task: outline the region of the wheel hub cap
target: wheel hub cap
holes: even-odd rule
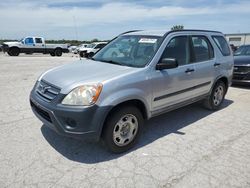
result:
[[[124,115],[116,124],[113,131],[113,139],[115,144],[119,146],[124,146],[129,144],[133,140],[137,133],[138,129],[138,122],[137,118],[134,115],[130,114],[126,114],[128,115]]]
[[[217,87],[214,93],[213,99],[214,105],[218,106],[222,101],[224,95],[224,91],[222,86],[218,86],[220,87]]]

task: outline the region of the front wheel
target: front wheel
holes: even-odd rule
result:
[[[114,111],[114,114],[111,114],[107,120],[104,126],[103,135],[103,139],[106,145],[111,152],[117,153],[121,153],[126,151],[132,148],[136,143],[140,135],[143,123],[143,118],[141,113],[138,109],[138,108],[131,106],[126,106],[121,108]]]
[[[52,56],[55,56],[55,53],[54,52],[50,52],[51,57]]]
[[[21,53],[20,52],[19,48],[13,47],[15,48],[10,48],[9,52],[7,53],[11,56],[17,56]]]
[[[211,110],[218,110],[223,102],[224,100],[224,99],[226,92],[226,87],[224,83],[225,82],[219,81],[218,81],[213,88],[212,91],[210,95],[204,102],[205,107]]]

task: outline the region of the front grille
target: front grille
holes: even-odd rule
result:
[[[37,94],[43,99],[48,102],[49,102],[56,98],[57,94],[58,95],[60,91],[60,89],[47,82],[46,82],[43,80],[41,80],[38,84],[37,88],[36,89]]]
[[[30,100],[31,107],[43,118],[49,122],[52,123],[52,121],[48,112],[45,111],[37,106],[31,101]]]
[[[235,80],[243,80],[245,77],[245,75],[235,75],[234,73],[233,78]]]
[[[234,66],[234,72],[237,73],[246,73],[250,72],[250,66]]]

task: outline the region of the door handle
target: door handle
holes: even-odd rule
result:
[[[216,63],[215,62],[214,67],[217,67],[221,65],[220,63]]]
[[[185,72],[186,73],[190,73],[196,71],[193,69],[188,68]]]

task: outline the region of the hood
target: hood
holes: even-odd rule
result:
[[[81,51],[85,51],[92,50],[94,48],[90,48],[82,47],[78,49]]]
[[[237,65],[245,65],[250,66],[250,56],[234,56],[234,64]]]
[[[103,82],[114,78],[115,77],[122,76],[120,75],[125,74],[138,70],[138,68],[116,65],[113,64],[96,61],[90,60],[81,60],[79,61],[58,67],[57,67],[46,72],[42,75],[40,79],[42,79],[62,89],[61,91],[62,93],[66,93],[73,89],[74,88],[80,85],[91,83],[103,83]]]
[[[8,46],[18,45],[21,43],[17,41],[12,41],[14,42],[5,42],[2,44],[10,45]]]

